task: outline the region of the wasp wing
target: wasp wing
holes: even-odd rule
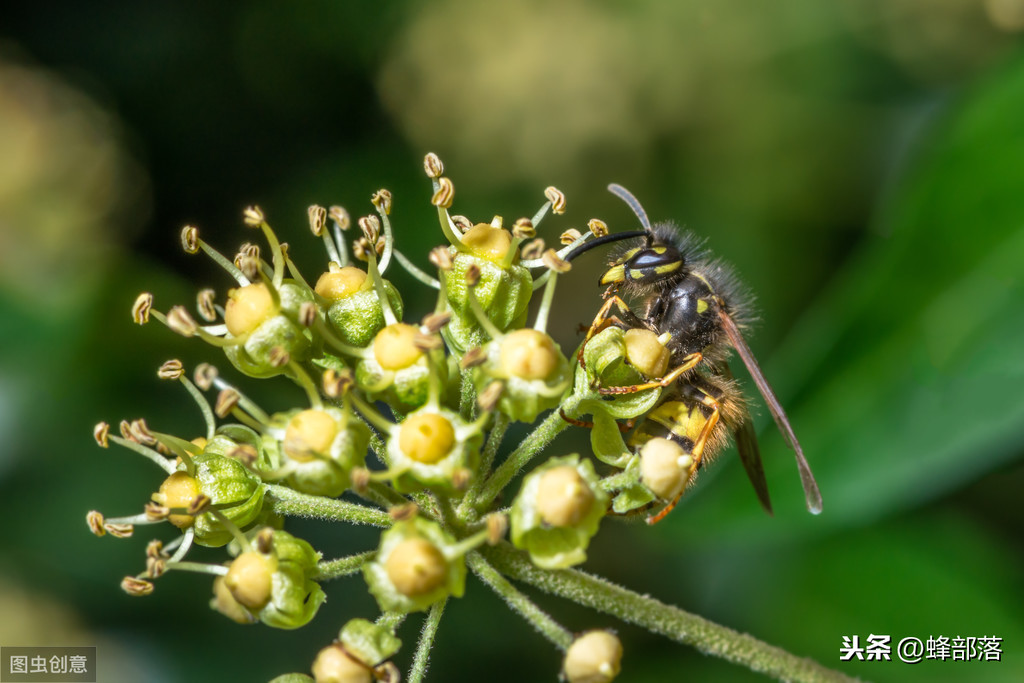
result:
[[[751,416],[747,407],[743,404],[740,424],[733,431],[741,461],[762,506],[768,514],[773,515],[769,492],[759,447]],[[733,376],[727,364],[723,362],[720,371],[721,375],[731,380]]]
[[[794,451],[805,495],[807,509],[814,514],[819,514],[822,509],[822,499],[817,484],[783,408],[763,374],[756,360],[735,323],[727,313],[719,307],[718,312],[722,328],[728,337],[731,344],[741,358],[763,397],[779,429],[790,446]]]

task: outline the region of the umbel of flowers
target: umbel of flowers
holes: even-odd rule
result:
[[[163,539],[147,544],[144,569],[123,579],[122,588],[131,595],[148,595],[166,572],[187,571],[210,574],[210,607],[238,623],[292,629],[308,624],[326,598],[324,583],[360,572],[381,613],[341,625],[338,638],[307,665],[317,682],[398,681],[398,670],[391,660],[402,647],[396,631],[409,613],[427,612],[408,679],[421,681],[446,601],[463,596],[470,573],[497,593],[565,655],[562,676],[575,683],[609,682],[619,673],[622,648],[615,634],[605,629],[574,634],[536,606],[510,579],[529,583],[631,621],[646,613],[620,598],[629,592],[568,568],[584,562],[588,545],[609,514],[624,516],[673,498],[691,475],[692,460],[660,443],[632,451],[620,435],[621,420],[639,420],[657,401],[661,388],[618,396],[601,395],[598,386],[627,385],[657,373],[658,359],[668,356],[662,339],[631,344],[617,327],[603,331],[570,357],[546,331],[558,279],[569,270],[568,252],[608,230],[599,219],[561,233],[557,251],[536,233],[548,213],[564,214],[566,199],[555,187],[546,188],[546,202],[529,217],[472,219],[451,213],[455,189],[437,156],[428,154],[423,165],[433,190],[426,194],[438,217],[437,246],[427,254],[404,254],[391,219],[394,198],[386,189],[372,193],[372,211],[354,220],[341,206],[308,208],[309,229],[325,250],[317,271],[304,276],[258,207],[245,209],[243,223],[262,237],[262,245],[246,241],[232,257],[222,255],[190,225],[180,235],[186,253],[205,253],[234,283],[227,291],[201,290],[193,313],[180,304],[161,312],[150,293],[139,294],[131,311],[137,324],[159,321],[173,331],[222,350],[227,365],[201,364],[190,373],[175,359],[162,364],[157,377],[181,384],[199,410],[202,428],[182,437],[152,429],[143,418],[122,421],[115,435],[106,423],[97,424],[93,437],[102,448],[114,443],[153,462],[162,473],[139,497],[140,510],[117,518],[90,511],[87,524],[97,536],[131,537],[139,525],[164,524]],[[376,548],[314,547],[284,530],[291,515],[381,528]],[[300,405],[261,406],[242,390],[249,378],[293,382],[306,397]],[[592,426],[593,454],[563,453],[542,460],[544,448],[570,423]],[[390,276],[398,266],[437,295],[432,309],[411,315]],[[507,453],[500,447],[512,422],[530,423],[532,431]],[[226,548],[220,562],[194,562],[188,554],[194,545]],[[307,674],[288,674],[279,681],[311,681]],[[536,292],[540,300],[531,322],[527,307]]]

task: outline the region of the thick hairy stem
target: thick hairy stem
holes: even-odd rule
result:
[[[421,683],[425,676],[429,663],[429,657],[433,643],[447,600],[443,600],[433,606],[424,622],[414,659],[408,678],[409,683]]]
[[[376,551],[370,551],[332,560],[320,562],[317,566],[317,570],[315,580],[322,581],[338,578],[356,573],[368,562],[376,555]]]
[[[857,681],[841,673],[828,669],[812,660],[796,656],[779,648],[659,601],[648,596],[641,595],[602,579],[577,570],[541,570],[532,565],[527,559],[507,545],[481,548],[479,552],[499,571],[514,579],[522,581],[550,593],[606,613],[677,641],[694,647],[706,654],[713,655],[781,680],[819,683]]]
[[[392,521],[387,512],[340,500],[300,493],[286,487],[277,485],[267,485],[267,492],[272,498],[272,509],[279,514],[347,522],[382,527],[391,527]]]

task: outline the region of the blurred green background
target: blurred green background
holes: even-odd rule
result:
[[[313,623],[296,633],[237,625],[206,609],[210,581],[192,575],[169,575],[146,600],[126,597],[117,582],[142,568],[147,532],[125,542],[88,534],[85,512],[133,513],[159,484],[160,474],[122,449],[99,450],[89,437],[93,423],[145,416],[159,430],[189,434],[202,424],[186,394],[156,379],[155,370],[167,358],[217,361],[217,353],[156,326],[133,327],[128,311],[138,291],[154,291],[159,307],[192,302],[197,288],[230,284],[207,262],[180,253],[177,232],[187,222],[229,254],[246,238],[240,209],[257,202],[309,274],[325,266],[325,257],[306,230],[307,205],[341,203],[360,216],[379,186],[393,191],[399,245],[423,267],[428,249],[440,242],[420,161],[427,150],[439,153],[456,188],[455,211],[479,221],[533,215],[548,184],[567,193],[568,211],[541,226],[548,239],[597,215],[615,230],[633,229],[636,219],[603,188],[614,180],[634,190],[654,220],[674,218],[705,237],[757,294],[761,321],[750,342],[786,407],[822,488],[825,514],[806,514],[792,458],[761,407],[757,416],[777,515],[765,516],[731,453],[665,522],[653,528],[608,523],[595,540],[586,569],[866,680],[1017,681],[1024,679],[1024,511],[1024,52],[1024,0],[812,0],[691,2],[345,3],[312,0],[301,3],[17,3],[0,10],[0,440],[0,644],[98,645],[101,681],[263,680],[306,667],[347,618],[377,614],[359,577],[326,585],[329,600]],[[434,650],[430,680],[554,680],[558,652],[473,580],[464,599],[450,604]],[[571,630],[618,625],[625,647],[623,681],[759,680],[746,671],[588,611],[537,596]],[[838,662],[842,636],[1001,636],[1002,662]],[[600,259],[593,256],[560,281],[553,333],[570,349],[598,306]],[[371,531],[299,523],[291,527],[331,557],[375,546]],[[270,410],[302,399],[292,386],[271,381],[243,384]],[[430,295],[394,270],[412,319],[429,309]],[[586,433],[575,429],[558,440],[555,453],[586,448]],[[405,669],[420,625],[416,616],[403,626]]]

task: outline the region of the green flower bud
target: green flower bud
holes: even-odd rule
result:
[[[305,541],[283,531],[274,531],[268,554],[253,549],[241,552],[231,563],[227,574],[220,585],[215,582],[215,599],[211,605],[234,620],[244,624],[247,613],[249,622],[258,620],[273,628],[292,629],[305,625],[314,615],[326,597],[319,585],[310,579],[316,572],[320,555]],[[222,594],[226,587],[231,599]]]
[[[594,386],[610,387],[635,385],[648,381],[649,377],[659,377],[661,374],[649,375],[639,369],[664,371],[662,365],[667,366],[667,357],[658,350],[666,351],[656,338],[651,339],[649,330],[625,330],[611,325],[587,342],[584,351],[584,368],[576,364],[575,377],[575,391],[584,395]],[[662,396],[661,389],[651,389],[639,392],[607,396],[600,402],[602,411],[619,420],[638,418],[652,408]]]
[[[364,271],[354,266],[346,266],[323,274],[316,283],[315,292],[326,300],[326,317],[335,332],[343,342],[361,348],[367,346],[385,325],[385,319],[381,302],[374,289],[372,281]],[[384,286],[391,308],[400,320],[404,306],[399,293],[389,281],[384,280]]]
[[[512,542],[517,547],[528,551],[534,564],[545,569],[561,569],[583,562],[586,558],[585,551],[590,539],[596,532],[608,506],[608,496],[599,488],[599,481],[589,460],[581,461],[576,454],[564,457],[553,458],[526,476],[522,488],[513,503],[510,517]]]
[[[622,646],[620,640],[613,634],[607,631],[598,630],[588,632],[578,637],[567,650],[563,664],[563,674],[569,683],[610,683],[621,671]]]
[[[370,589],[382,610],[401,612],[422,611],[450,595],[460,598],[464,591],[466,570],[462,554],[455,554],[455,541],[435,522],[420,517],[398,523],[382,534],[381,544],[374,562],[364,565],[363,572]]]
[[[256,283],[229,291],[229,301],[225,311],[225,318],[229,332],[233,329],[238,330],[238,334],[248,334],[243,344],[225,347],[225,353],[231,363],[240,371],[252,377],[265,378],[280,374],[283,370],[272,362],[278,348],[283,349],[294,360],[300,361],[308,358],[311,346],[311,331],[295,323],[300,305],[314,298],[308,289],[294,283],[284,283],[279,290],[280,306],[276,308],[265,283]]]
[[[374,338],[372,345],[373,357],[361,360],[356,366],[356,382],[371,400],[383,400],[393,408],[403,412],[417,408],[425,404],[428,398],[431,372],[438,372],[441,386],[447,382],[447,363],[431,368],[430,357],[415,344],[419,331],[417,327],[404,323],[396,323],[380,330]]]
[[[364,619],[351,619],[341,630],[339,634],[339,640],[347,652],[359,661],[375,666],[396,654],[401,646],[401,641],[386,628]]]
[[[478,224],[462,235],[462,243],[454,256],[451,270],[441,270],[440,276],[444,283],[450,309],[454,315],[442,333],[456,354],[461,355],[470,348],[482,346],[490,339],[481,327],[469,303],[469,286],[466,280],[467,271],[474,266],[480,270],[480,277],[474,289],[474,293],[484,312],[499,330],[504,331],[524,325],[529,301],[532,294],[532,277],[527,269],[517,264],[518,253],[508,260],[507,255],[512,243],[509,231],[484,224]]]
[[[479,394],[495,379],[503,380],[504,388],[496,409],[514,420],[532,423],[540,412],[556,407],[573,381],[569,362],[548,334],[529,328],[524,328],[510,333],[501,339],[489,342],[484,348],[486,361],[473,369],[473,379]]]
[[[428,407],[409,414],[403,422],[395,427],[387,445],[391,470],[400,473],[394,480],[394,487],[401,492],[410,492],[419,490],[425,486],[453,489],[457,470],[475,471],[483,436],[479,424],[464,422],[457,413],[444,409],[433,409]]]
[[[351,484],[350,474],[353,468],[363,465],[370,438],[369,428],[362,422],[336,408],[327,407],[320,409],[297,410],[273,416],[268,431],[275,439],[267,439],[266,448],[280,466],[287,465],[291,472],[284,481],[291,488],[304,493],[334,497],[341,495]]]

